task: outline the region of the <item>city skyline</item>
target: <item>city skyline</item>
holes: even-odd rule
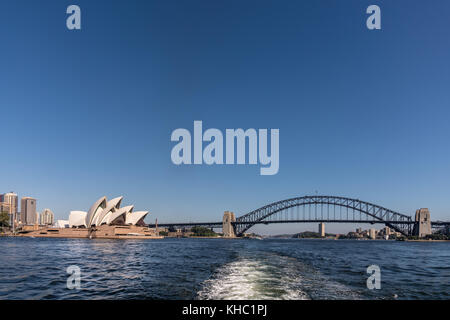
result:
[[[87,211],[71,210],[69,215],[62,219],[55,219],[55,216],[51,209],[45,208],[40,214],[36,207],[36,199],[31,197],[25,196],[20,199],[21,206],[11,206],[8,202],[14,202],[18,203],[18,194],[11,192],[0,195],[0,209],[9,213],[11,217],[16,217],[15,223],[9,222],[13,228],[34,225],[47,226],[54,226],[58,228],[86,228],[91,222],[88,223],[87,216],[89,215]],[[307,222],[297,222],[291,229],[290,233],[314,232],[314,228],[309,228],[319,223],[318,234],[325,236],[325,223],[333,234],[353,234],[355,229],[357,234],[361,234],[362,227],[369,226],[369,228],[363,232],[383,232],[383,230],[389,229],[388,225],[384,226],[382,222],[377,228],[372,222],[356,221],[343,223],[339,223],[331,221],[325,221],[334,218],[336,219],[336,210],[323,216],[323,220],[315,213],[311,213],[311,207],[309,207],[309,218],[307,212],[303,208],[303,216],[300,210],[282,213],[284,215],[291,216],[291,221],[297,215],[296,219],[312,219],[315,221]],[[413,221],[420,221],[418,227],[410,230],[415,234],[422,237],[432,232],[431,225],[422,226],[422,221],[433,221],[427,208],[416,209],[415,216],[406,215]],[[135,224],[139,220],[141,225],[145,225],[145,217],[151,212],[147,211],[134,211],[132,214],[134,218],[130,218],[135,205],[129,205],[118,211],[116,216],[111,219],[114,220],[118,217],[123,215],[127,217],[123,222],[127,224]],[[109,224],[108,213],[109,207],[118,209],[124,196],[120,196],[109,201],[107,207],[98,220],[96,224]],[[252,225],[252,233],[270,236],[280,234],[270,229],[269,223]],[[358,199],[354,199],[342,197],[316,195],[314,196],[305,196],[298,199],[316,198],[335,199],[340,199],[352,201],[361,201]],[[218,222],[213,219],[206,221],[184,221],[180,218],[176,223]],[[222,226],[222,232],[227,236],[232,233],[235,237],[235,232],[230,233],[231,226],[226,227]],[[106,197],[102,196],[96,203],[97,207],[103,203],[106,205]],[[158,225],[158,217],[154,217],[155,221],[147,221],[148,226]],[[231,214],[233,218],[227,221],[237,221],[233,212],[225,211],[224,216]],[[376,205],[365,202],[365,205],[375,206],[383,210],[390,210]],[[341,226],[340,231],[336,231],[336,225],[343,224],[347,226]],[[341,217],[337,219],[342,220],[342,207],[338,213]],[[355,209],[359,208],[357,204],[353,203],[352,205]],[[325,200],[325,202],[328,206],[328,211],[330,203]],[[184,226],[189,230],[193,226]],[[354,211],[350,215],[354,215],[352,220],[355,220]],[[395,231],[396,235],[400,235],[399,231]],[[370,238],[375,239],[375,237],[370,234]],[[347,210],[347,220],[349,218],[349,214]],[[381,213],[382,220],[386,220]],[[323,215],[323,207],[320,208]],[[165,221],[163,223],[174,223]],[[32,208],[30,210],[30,200]],[[216,225],[213,229],[217,229]],[[91,207],[91,210],[96,210]],[[288,234],[288,231],[283,234]]]
[[[263,1],[255,8],[252,4],[233,1],[227,6],[198,0],[183,4],[135,2],[132,10],[124,3],[80,1],[84,26],[78,33],[65,28],[65,5],[55,1],[27,4],[20,2],[0,4],[0,19],[8,27],[1,31],[4,50],[0,53],[2,73],[0,103],[11,120],[4,123],[8,155],[0,160],[3,169],[1,191],[15,190],[19,196],[31,196],[37,199],[37,212],[49,207],[57,219],[66,219],[71,211],[88,207],[94,197],[123,195],[138,208],[147,209],[161,222],[218,220],[227,209],[239,216],[272,202],[297,196],[323,194],[352,197],[379,204],[411,216],[420,208],[429,208],[432,220],[449,220],[450,152],[446,147],[450,133],[448,127],[450,97],[446,84],[450,83],[449,41],[446,32],[446,16],[450,3],[438,0],[425,9],[419,1],[383,2],[383,29],[371,32],[365,26],[367,1],[349,1],[345,8],[336,3],[276,3]],[[272,176],[259,176],[259,166],[176,166],[171,161],[171,132],[178,128],[191,128],[194,120],[200,120],[209,128],[280,128],[279,172]],[[309,226],[269,226],[272,233],[296,232],[308,229],[317,231],[317,224]],[[333,231],[354,229],[354,226],[326,226]],[[35,26],[34,16],[39,16],[39,26]]]

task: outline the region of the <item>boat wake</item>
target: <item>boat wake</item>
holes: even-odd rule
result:
[[[343,285],[327,278],[310,266],[305,264],[294,258],[271,253],[267,253],[263,255],[240,257],[234,261],[220,267],[211,278],[203,282],[200,290],[197,295],[197,299],[206,300],[297,300],[322,299],[360,299],[359,295]]]

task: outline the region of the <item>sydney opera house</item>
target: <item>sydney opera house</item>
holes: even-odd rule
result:
[[[137,238],[141,239],[156,238],[160,238],[157,228],[148,228],[144,222],[144,218],[148,215],[149,211],[134,211],[134,206],[130,205],[121,207],[123,197],[119,197],[108,200],[104,195],[92,205],[88,211],[70,211],[69,220],[62,224],[65,227],[52,227],[44,228],[23,234],[24,236],[45,237],[59,237],[82,238]]]
[[[77,227],[90,228],[94,226],[97,227],[104,225],[139,225],[143,226],[145,225],[143,221],[149,211],[134,211],[133,213],[134,206],[132,205],[120,207],[123,197],[118,197],[108,201],[106,197],[100,197],[91,207],[88,212],[82,211],[71,211],[69,217],[69,228]]]

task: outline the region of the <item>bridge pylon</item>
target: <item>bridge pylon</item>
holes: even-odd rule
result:
[[[428,209],[426,208],[421,208],[416,211],[415,218],[415,222],[413,231],[413,235],[417,236],[421,238],[426,236],[432,234],[431,227],[431,222],[430,213]]]
[[[228,238],[232,238],[236,237],[235,231],[233,226],[232,223],[236,221],[236,218],[233,212],[227,211],[225,211],[223,217],[223,226],[222,224],[223,233],[224,237]]]

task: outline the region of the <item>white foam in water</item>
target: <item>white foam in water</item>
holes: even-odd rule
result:
[[[205,281],[202,289],[198,294],[198,299],[206,299],[229,300],[233,299],[240,300],[274,299],[291,300],[302,300],[308,298],[306,294],[297,288],[297,284],[302,280],[297,276],[294,276],[288,272],[283,272],[284,268],[278,270],[271,265],[259,260],[246,259],[244,258],[230,263],[223,266],[219,269],[214,277]]]
[[[224,265],[218,269],[214,276],[203,283],[202,288],[198,293],[198,299],[231,300],[260,300],[268,299],[291,300],[322,299],[359,299],[360,295],[344,285],[328,279],[317,270],[293,258],[274,254],[268,254],[263,257],[250,257],[242,258]]]

